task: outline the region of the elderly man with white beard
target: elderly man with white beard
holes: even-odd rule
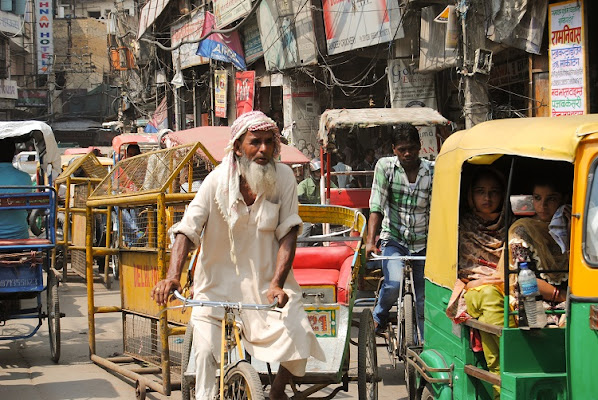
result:
[[[255,358],[267,362],[280,362],[279,369],[268,396],[271,400],[286,399],[285,388],[291,377],[304,375],[307,359],[311,356],[324,362],[325,356],[312,330],[302,306],[301,291],[295,279],[291,268],[295,252],[297,235],[303,224],[298,214],[296,183],[292,170],[287,166],[275,161],[280,153],[279,133],[275,122],[258,110],[241,115],[232,125],[231,139],[225,151],[227,155],[219,166],[207,176],[180,223],[174,230],[176,235],[166,279],[157,283],[152,292],[152,298],[160,305],[166,304],[170,292],[175,289],[181,291],[180,276],[189,251],[201,243],[200,260],[194,276],[194,299],[264,304],[278,300],[280,312],[243,310],[239,315],[245,349]],[[220,356],[220,325],[224,313],[220,308],[194,307],[191,318],[197,370],[196,383],[196,399],[214,399],[218,393],[215,375]]]

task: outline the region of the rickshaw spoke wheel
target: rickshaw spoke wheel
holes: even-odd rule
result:
[[[396,331],[403,333],[403,340],[398,341],[399,344],[400,358],[404,361],[406,357],[406,349],[415,345],[416,343],[415,336],[415,320],[413,296],[410,292],[404,295],[401,305],[403,317],[401,322],[403,326]]]
[[[361,313],[359,326],[358,347],[358,394],[359,400],[376,400],[378,397],[378,376],[377,353],[374,328],[374,321],[370,309],[364,309]]]
[[[193,328],[190,322],[187,327],[184,339],[183,348],[182,358],[181,373],[181,384],[182,400],[191,400],[195,399],[194,393],[194,386],[189,378],[184,375],[188,367],[190,359],[192,349],[193,341]]]
[[[265,399],[259,375],[251,364],[245,361],[242,361],[227,371],[224,380],[224,399],[229,400],[265,400]]]
[[[145,400],[146,396],[146,387],[144,383],[139,380],[137,380],[136,383],[135,394],[136,392],[136,399],[139,400]]]
[[[49,330],[49,336],[51,353],[51,357],[54,362],[58,363],[60,356],[60,310],[58,292],[58,280],[55,274],[50,270],[47,275],[47,315]]]

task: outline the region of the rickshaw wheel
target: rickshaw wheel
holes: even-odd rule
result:
[[[377,353],[374,328],[374,321],[370,309],[364,309],[361,313],[359,326],[358,345],[358,398],[361,400],[374,400],[378,398],[378,376]]]
[[[51,353],[51,357],[54,362],[58,363],[60,356],[60,310],[58,292],[58,280],[54,272],[49,271],[48,275],[47,290],[47,314],[49,330],[49,336]]]
[[[413,400],[417,399],[416,374],[415,368],[410,364],[406,361],[404,361],[404,367],[405,383],[407,391],[407,397],[409,400]]]
[[[246,361],[241,361],[227,371],[224,380],[224,399],[229,400],[239,400],[244,399],[261,400],[265,400],[260,378],[256,370]]]
[[[415,345],[415,319],[413,303],[413,295],[410,293],[406,293],[403,298],[402,303],[403,327],[400,331],[399,329],[398,332],[402,331],[403,335],[403,342],[399,341],[399,351],[401,352],[400,357],[404,361],[406,357],[406,349]]]
[[[188,323],[184,339],[183,348],[182,358],[181,373],[181,384],[182,400],[191,400],[195,398],[194,387],[189,380],[184,374],[188,367],[191,353],[192,349],[193,333],[193,328],[190,323]]]
[[[146,396],[146,387],[144,383],[139,380],[136,380],[135,386],[136,399],[139,400],[145,400]]]

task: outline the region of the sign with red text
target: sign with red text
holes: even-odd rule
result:
[[[587,112],[585,68],[585,58],[583,17],[583,2],[576,0],[568,1],[549,5],[549,49],[550,55],[549,59],[550,75],[550,116],[581,115]]]
[[[254,102],[254,93],[255,71],[245,71],[241,72],[236,72],[235,80],[236,102],[237,117],[243,114],[253,110]]]
[[[35,2],[35,15],[37,55],[38,74],[49,74],[54,51],[53,44],[53,13],[52,0],[39,0]]]

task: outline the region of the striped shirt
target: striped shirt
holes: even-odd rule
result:
[[[383,214],[382,229],[380,238],[384,240],[392,239],[409,249],[410,253],[422,251],[426,246],[431,198],[434,163],[425,159],[421,159],[419,170],[415,183],[410,185],[407,175],[396,156],[381,158],[376,164],[370,200],[370,211]]]

